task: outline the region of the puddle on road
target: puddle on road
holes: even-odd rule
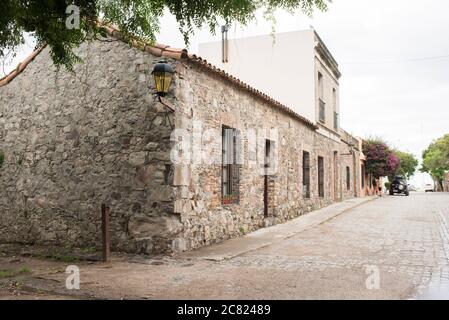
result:
[[[426,290],[414,298],[414,299],[419,300],[449,300],[449,285],[445,285],[447,286],[437,287],[432,287]]]

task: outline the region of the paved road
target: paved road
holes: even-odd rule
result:
[[[262,270],[273,267],[273,277],[277,277],[288,287],[276,293],[281,297],[318,298],[449,298],[449,290],[445,290],[449,284],[449,194],[432,194],[416,193],[408,197],[399,196],[385,197],[358,207],[320,226],[302,233],[271,246],[233,259],[227,263],[234,266],[251,267]],[[379,289],[375,289],[376,272],[379,271]]]
[[[387,196],[367,203],[340,215],[325,223],[268,246],[228,260],[218,262],[195,260],[188,262],[175,260],[164,265],[151,268],[153,272],[147,273],[149,288],[139,272],[127,278],[120,286],[141,284],[142,290],[134,292],[144,296],[170,298],[258,298],[279,299],[342,298],[348,299],[367,298],[405,299],[412,298],[445,297],[445,287],[449,282],[449,194],[434,194],[414,193],[410,197],[398,196]]]
[[[262,248],[222,261],[209,261],[185,256],[176,258],[152,259],[142,263],[132,263],[124,261],[116,261],[109,265],[96,264],[80,266],[82,293],[99,297],[122,298],[252,299],[320,299],[337,298],[348,299],[369,298],[380,299],[449,298],[449,194],[435,194],[413,193],[410,197],[398,196],[386,196],[359,206],[324,223]],[[66,275],[62,272],[45,272],[49,266],[42,266],[41,271],[34,271],[41,278],[52,279],[53,286],[64,283]]]

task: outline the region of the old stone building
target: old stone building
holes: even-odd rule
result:
[[[106,40],[85,43],[77,50],[84,62],[76,66],[75,73],[54,69],[47,47],[36,52],[8,76],[0,81],[0,151],[4,158],[0,167],[0,242],[11,242],[81,246],[100,245],[100,205],[105,202],[111,209],[111,236],[113,249],[141,253],[172,252],[188,250],[214,243],[284,221],[340,200],[360,195],[361,177],[359,141],[339,128],[332,139],[320,132],[319,125],[303,117],[291,109],[187,51],[163,46],[149,46],[136,42],[131,46],[121,41],[118,31],[108,29],[110,37]],[[151,72],[155,64],[163,59],[176,70],[168,95],[162,100],[157,99]]]

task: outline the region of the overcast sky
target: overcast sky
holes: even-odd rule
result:
[[[420,157],[422,150],[433,140],[449,132],[449,109],[447,105],[449,101],[449,31],[449,0],[430,0],[426,1],[410,0],[334,0],[326,13],[316,12],[312,19],[300,14],[291,15],[284,12],[277,12],[276,32],[283,32],[299,30],[313,26],[338,62],[343,75],[340,82],[341,126],[350,132],[361,137],[373,136],[381,136],[392,145],[405,151],[409,151]],[[163,19],[158,42],[177,47],[185,47],[174,18],[168,15]],[[230,38],[271,33],[271,23],[264,21],[261,17],[248,27],[233,26],[229,34]],[[199,30],[192,38],[188,51],[197,52],[198,43],[219,40],[221,34],[211,35],[208,30]],[[29,46],[25,46],[11,66],[14,66],[30,52]],[[419,186],[425,178],[421,174],[413,180]]]

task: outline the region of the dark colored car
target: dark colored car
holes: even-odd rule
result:
[[[398,194],[404,194],[405,196],[409,196],[409,190],[407,182],[405,178],[401,176],[396,176],[390,186],[389,194],[391,195]]]

